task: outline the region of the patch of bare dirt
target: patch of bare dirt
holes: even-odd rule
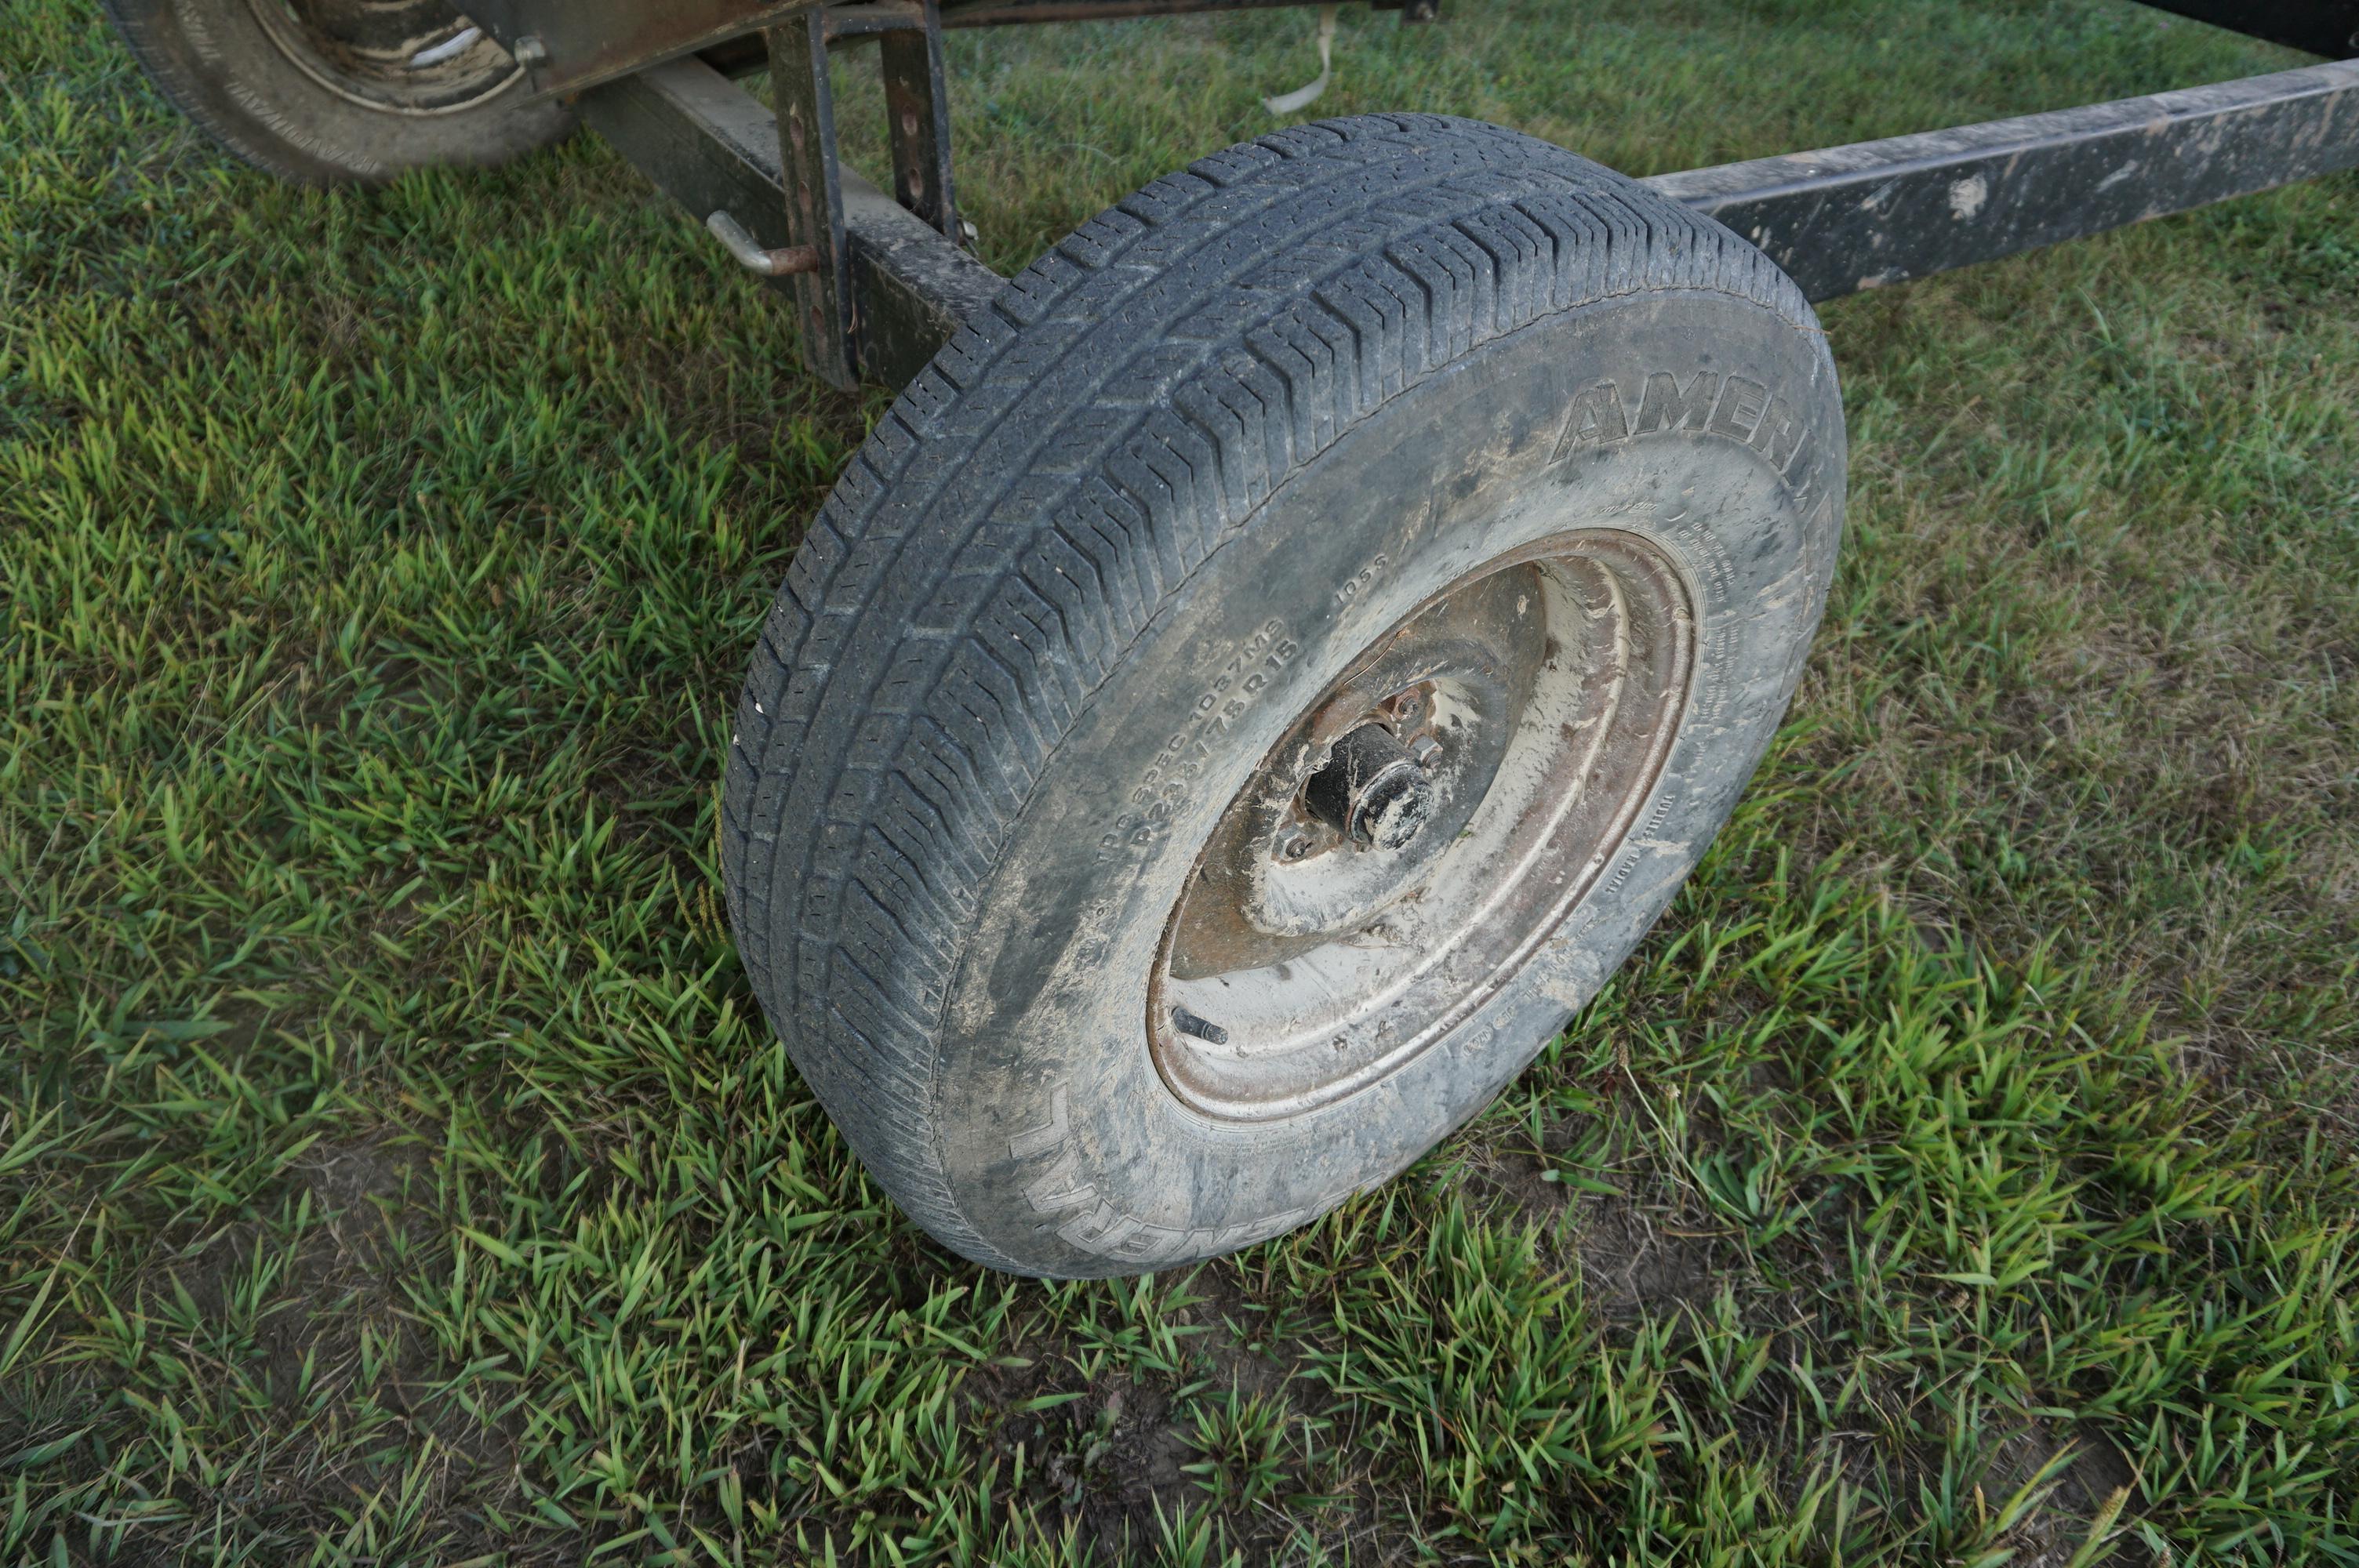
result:
[[[1734,1263],[1714,1234],[1674,1225],[1626,1196],[1583,1195],[1580,1203],[1575,1243],[1590,1305],[1608,1321],[1624,1321],[1647,1313],[1658,1316],[1685,1306],[1706,1306]]]
[[[1171,1390],[1124,1378],[1082,1379],[1065,1356],[1036,1354],[1027,1368],[993,1369],[968,1380],[969,1406],[988,1423],[990,1443],[1034,1504],[1050,1504],[1079,1522],[1081,1537],[1095,1561],[1120,1563],[1158,1538],[1158,1521],[1203,1498],[1182,1468],[1195,1456],[1173,1414]]]
[[[2122,1498],[2115,1523],[2136,1517],[2137,1478],[2132,1465],[2096,1426],[2083,1422],[2066,1433],[2040,1418],[2027,1415],[2000,1446],[1984,1493],[1995,1505],[2002,1504],[2069,1445],[2073,1454],[2045,1496],[2012,1534],[2022,1568],[2064,1568],[2087,1540],[2092,1525],[2118,1492]],[[2109,1562],[2128,1568],[2146,1563],[2151,1556],[2139,1542],[2128,1539],[2118,1542]]]

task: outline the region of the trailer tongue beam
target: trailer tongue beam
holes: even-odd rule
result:
[[[1643,182],[1686,205],[1708,212],[1762,248],[1816,301],[1990,260],[2359,166],[2359,59],[2007,120],[1660,176]]]
[[[2003,121],[1655,177],[1647,185],[1711,214],[1765,250],[1816,301],[1951,269],[2359,166],[2359,59]],[[765,247],[787,244],[789,192],[774,118],[712,67],[689,59],[643,71],[583,95],[589,123],[700,221],[727,211]],[[841,171],[842,226],[851,281],[847,331],[860,370],[903,385],[962,322],[986,307],[1001,282],[939,231],[847,169]]]

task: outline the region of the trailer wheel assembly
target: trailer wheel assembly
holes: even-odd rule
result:
[[[1843,519],[1845,443],[1834,373],[1810,305],[2359,166],[2359,60],[1632,180],[1532,137],[1459,118],[1380,115],[1295,127],[1205,158],[1095,217],[1011,281],[977,263],[953,193],[946,30],[1223,8],[1234,0],[104,0],[134,50],[179,106],[249,162],[309,180],[377,178],[413,165],[494,161],[564,133],[573,111],[794,309],[807,370],[842,388],[883,377],[904,389],[813,522],[770,613],[734,714],[723,803],[722,873],[741,956],[768,1017],[856,1154],[911,1217],[964,1257],[1024,1274],[1102,1277],[1190,1263],[1290,1229],[1393,1174],[1489,1102],[1630,953],[1723,826],[1790,697],[1826,595]],[[842,162],[833,107],[846,52],[872,45],[886,110],[889,189]],[[2317,7],[2195,7],[2218,25],[2330,56],[2349,51],[2354,0]],[[766,70],[768,107],[729,79]],[[1371,0],[1432,21],[1432,0]]]
[[[1290,1228],[1396,1173],[1481,1108],[1584,1001],[1655,921],[1730,811],[1783,713],[1824,600],[1841,523],[1844,443],[1835,375],[1807,303],[1777,267],[1715,223],[1548,143],[1466,120],[1400,115],[1303,126],[1215,155],[1116,205],[1033,265],[907,389],[815,521],[772,612],[737,712],[725,796],[728,899],[748,969],[799,1066],[872,1173],[938,1239],[973,1260],[1029,1274],[1089,1277],[1188,1263]]]
[[[529,101],[524,70],[514,58],[447,0],[103,0],[127,47],[169,101],[235,155],[266,172],[313,184],[381,181],[413,167],[499,163],[559,138],[571,128],[571,114],[555,103]]]

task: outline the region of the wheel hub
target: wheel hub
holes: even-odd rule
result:
[[[1447,1033],[1515,973],[1599,876],[1651,791],[1684,708],[1694,623],[1684,582],[1661,551],[1627,535],[1602,530],[1558,536],[1468,572],[1374,641],[1291,727],[1216,823],[1172,912],[1151,989],[1149,1040],[1167,1084],[1202,1112],[1225,1119],[1264,1120],[1305,1110],[1376,1082]]]

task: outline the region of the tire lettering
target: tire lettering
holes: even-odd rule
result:
[[[1614,382],[1601,381],[1575,394],[1550,462],[1560,461],[1575,449],[1621,441],[1629,434],[1629,427]]]
[[[1215,742],[1238,724],[1275,676],[1293,661],[1301,650],[1283,620],[1273,618],[1234,648],[1190,707],[1191,728],[1171,734],[1124,798],[1132,810],[1121,814],[1098,841],[1096,859],[1102,865],[1125,857],[1129,851],[1148,846],[1185,802],[1192,785],[1219,752]]]
[[[1703,428],[1718,395],[1721,378],[1715,372],[1698,371],[1682,390],[1674,373],[1656,371],[1647,376],[1635,431],[1639,435],[1667,428]]]
[[[1799,409],[1790,400],[1749,377],[1698,369],[1683,381],[1676,372],[1657,370],[1629,380],[1641,386],[1635,419],[1625,419],[1617,382],[1607,378],[1581,388],[1573,395],[1549,464],[1555,465],[1576,450],[1670,429],[1707,433],[1743,442],[1762,453],[1791,488],[1799,482],[1795,473],[1810,432]]]
[[[1742,376],[1728,376],[1708,427],[1712,432],[1750,444],[1767,403],[1767,390],[1763,384]]]

